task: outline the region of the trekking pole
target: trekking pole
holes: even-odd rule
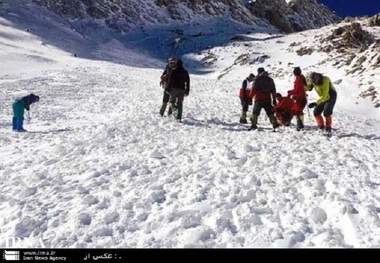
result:
[[[30,129],[31,129],[31,123],[30,125],[31,122],[30,111],[27,111],[27,123],[29,127],[27,128]]]
[[[308,116],[309,122],[311,119],[309,104],[308,99],[307,102],[307,106],[306,104]]]
[[[30,111],[27,111],[27,123],[30,124],[30,119],[31,121],[30,115]]]

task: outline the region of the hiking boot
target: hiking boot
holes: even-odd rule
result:
[[[297,126],[296,130],[299,131],[300,131],[304,129],[304,125],[303,124],[301,125],[297,125]]]
[[[259,127],[256,126],[258,125],[252,124],[248,130],[255,130]]]
[[[328,136],[326,137],[331,137],[332,135],[332,128],[330,127],[326,127],[325,132],[324,130],[323,135]]]
[[[242,111],[241,114],[239,122],[245,124],[247,124],[248,123],[246,118],[247,116],[245,111]]]
[[[270,114],[272,115],[268,116],[271,124],[272,124],[273,129],[275,129],[279,127],[280,126],[278,122],[276,116],[275,118],[274,114]]]
[[[318,126],[318,132],[320,133],[324,133],[325,129],[325,128],[324,124],[323,126]]]
[[[171,107],[169,107],[168,113],[168,117],[169,115],[170,117],[173,112]]]
[[[296,130],[299,131],[303,129],[304,129],[304,125],[301,119],[302,118],[297,117],[297,126]]]
[[[160,112],[159,112],[161,116],[162,117],[163,117],[167,106],[167,103],[163,103],[160,109]]]
[[[245,124],[247,124],[248,123],[246,118],[240,118],[240,121],[238,122]]]

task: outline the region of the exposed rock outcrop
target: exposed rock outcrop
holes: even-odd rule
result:
[[[368,20],[368,25],[372,27],[375,26],[380,26],[380,13],[374,16],[369,19]]]
[[[65,18],[72,19],[84,19],[88,18],[97,19],[104,19],[109,26],[115,29],[119,27],[124,29],[139,25],[145,25],[151,23],[169,23],[172,21],[177,21],[186,23],[190,22],[195,18],[200,18],[229,17],[234,20],[249,25],[269,25],[283,32],[287,33],[317,28],[342,20],[336,14],[323,5],[317,3],[316,0],[293,0],[288,3],[284,0],[261,0],[251,1],[246,7],[243,0],[81,0],[57,0],[53,1],[49,0],[32,0],[33,2],[46,7]]]
[[[340,17],[323,5],[319,4],[314,0],[296,0],[290,1],[288,5],[284,0],[275,1],[271,0],[258,0],[250,2],[249,9],[255,16],[263,18],[267,20],[282,31],[288,33],[306,30],[307,29],[314,29],[340,21]]]

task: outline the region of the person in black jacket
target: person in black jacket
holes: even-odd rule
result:
[[[173,106],[177,98],[177,114],[176,119],[180,121],[182,120],[183,104],[184,97],[189,95],[190,89],[190,79],[188,71],[183,67],[183,61],[178,59],[175,69],[172,70],[169,76],[168,84],[168,88],[170,95],[170,107],[174,107]]]
[[[273,129],[279,127],[279,125],[274,114],[274,107],[276,104],[276,87],[274,81],[265,70],[264,68],[260,67],[257,72],[258,74],[255,79],[251,92],[250,97],[254,98],[253,113],[251,117],[251,122],[252,124],[249,130],[256,130],[257,128],[258,118],[262,109],[264,109],[269,119],[271,124],[273,125]]]
[[[13,131],[22,132],[27,131],[23,128],[24,114],[24,110],[25,108],[28,112],[30,110],[30,106],[31,104],[39,101],[39,96],[37,96],[32,93],[31,94],[15,100],[12,105],[13,112],[12,127]]]

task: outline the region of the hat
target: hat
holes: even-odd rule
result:
[[[282,98],[282,95],[280,93],[276,93],[276,98]]]
[[[315,72],[312,72],[310,76],[310,78],[313,84],[320,85],[322,85],[323,79],[323,75],[319,73]]]
[[[172,56],[168,58],[168,63],[176,63],[176,58],[173,56]]]
[[[31,100],[35,102],[38,102],[40,98],[40,97],[32,93],[30,95]]]
[[[259,74],[265,71],[266,70],[262,67],[260,67],[260,69],[259,67],[257,71],[258,73]]]
[[[248,77],[250,79],[256,78],[254,77],[256,76],[252,73],[250,73]]]
[[[313,82],[316,81],[317,77],[318,77],[318,73],[314,72],[313,71],[310,75],[310,77]]]
[[[293,74],[296,76],[300,76],[301,75],[301,71],[300,67],[295,67],[293,71]]]

